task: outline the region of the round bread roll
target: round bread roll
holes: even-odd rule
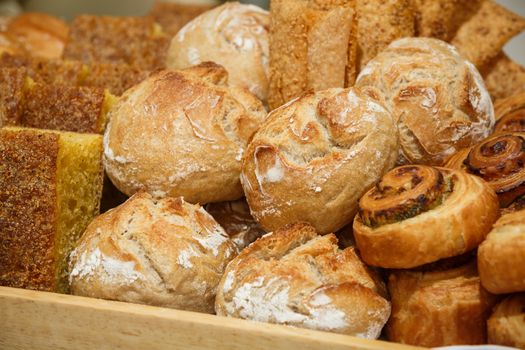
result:
[[[480,245],[478,251],[478,266],[482,284],[489,291],[496,294],[518,292],[525,292],[525,262],[525,209],[505,214],[494,224],[494,227],[485,240]]]
[[[90,224],[70,257],[70,282],[72,294],[78,295],[174,308],[202,312],[213,313],[216,288],[228,262],[236,255],[236,247],[224,231],[203,208],[184,202],[182,198],[170,198],[155,200],[149,194],[142,192],[135,195],[122,205],[99,216]]]
[[[397,271],[392,273],[389,278],[388,287],[392,300],[392,315],[386,327],[388,340],[401,343],[427,347],[467,344],[486,344],[486,322],[495,299],[481,287],[474,262],[466,265],[445,270],[425,271]]]
[[[462,170],[480,177],[488,183],[496,192],[502,208],[507,207],[514,201],[525,193],[525,170],[524,166],[525,160],[525,133],[508,133],[499,132],[487,138],[476,145],[466,149],[461,150],[452,156],[447,162],[445,166],[449,168]]]
[[[166,67],[173,69],[183,69],[209,60],[224,66],[229,72],[231,84],[247,88],[261,100],[266,101],[268,92],[269,48],[268,42],[269,16],[268,12],[256,6],[232,2],[215,8],[200,15],[184,26],[172,39],[167,56]]]
[[[239,199],[241,200],[206,204],[205,209],[223,228],[240,250],[244,249],[247,246],[266,233],[250,214],[250,209],[245,199]]]
[[[352,220],[355,214],[359,197],[394,165],[397,158],[398,144],[397,132],[391,116],[381,105],[358,89],[333,89],[307,94],[273,111],[251,141],[243,159],[241,181],[253,216],[266,230],[271,231],[290,223],[300,221],[310,222],[321,235],[336,231]]]
[[[384,176],[378,184],[367,192],[359,201],[359,214],[355,217],[353,226],[355,240],[364,261],[371,265],[386,268],[411,268],[442,259],[463,254],[477,247],[485,238],[499,215],[499,206],[497,197],[494,191],[486,182],[475,176],[459,171],[420,165],[406,165],[394,169]]]
[[[525,92],[503,99],[497,100],[494,106],[497,122],[495,128],[495,132],[525,132]]]
[[[128,90],[109,111],[109,122],[104,137],[104,163],[107,174],[118,189],[129,196],[142,189],[156,197],[175,197],[182,196],[190,203],[203,203],[234,200],[242,198],[242,190],[239,179],[242,155],[247,142],[265,118],[266,113],[260,101],[244,89],[226,86],[227,72],[220,66],[209,62],[183,71],[160,71]]]
[[[508,297],[495,307],[494,312],[489,319],[487,323],[488,327],[488,339],[489,343],[494,344],[510,346],[522,349],[525,349],[525,294],[516,294]]]
[[[218,288],[215,307],[218,315],[294,326],[340,333],[371,339],[378,337],[390,314],[390,303],[385,299],[386,293],[384,285],[375,272],[368,268],[359,258],[354,248],[348,248],[342,251],[338,249],[335,235],[318,236],[314,228],[306,223],[295,223],[287,226],[259,239],[242,251],[228,266]]]
[[[395,41],[368,63],[358,76],[356,87],[373,87],[380,98],[384,99],[386,105],[392,113],[399,129],[401,148],[400,163],[409,163],[441,165],[446,158],[458,150],[472,145],[489,135],[495,123],[493,106],[481,76],[474,66],[460,56],[454,47],[440,40],[428,38],[405,38]]]

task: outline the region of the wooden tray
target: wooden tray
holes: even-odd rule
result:
[[[261,349],[282,350],[301,350],[320,349],[325,350],[358,349],[377,350],[381,349],[398,350],[409,350],[418,348],[380,341],[366,340],[348,336],[203,314],[134,304],[4,287],[0,287],[0,349],[93,349],[176,349],[257,350]]]

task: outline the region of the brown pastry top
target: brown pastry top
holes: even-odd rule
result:
[[[495,104],[494,103],[495,114],[497,121],[495,128],[495,132],[525,132],[525,92],[523,92],[503,99],[497,100]]]

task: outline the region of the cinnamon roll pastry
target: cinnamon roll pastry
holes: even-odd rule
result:
[[[461,171],[418,165],[408,165],[395,168],[384,176],[378,184],[367,192],[360,200],[358,214],[354,220],[353,226],[355,240],[364,261],[370,265],[388,268],[411,268],[449,257],[460,255],[473,249],[481,243],[497,218],[499,213],[497,196],[487,183],[477,177]]]
[[[518,294],[510,296],[505,299],[495,307],[494,312],[489,319],[487,323],[488,329],[488,341],[492,344],[511,346],[523,349],[525,348],[525,294]]]
[[[387,340],[408,344],[426,347],[466,344],[482,344],[486,342],[486,321],[496,298],[483,289],[480,284],[480,280],[477,275],[475,262],[445,270],[439,269],[432,271],[396,271],[389,276],[388,288],[392,299],[392,314],[386,328]]]
[[[501,207],[506,207],[510,204],[517,198],[525,193],[525,170],[524,166],[525,158],[525,133],[499,133],[491,136],[480,143],[470,148],[459,151],[448,160],[444,167],[455,169],[460,169],[483,178],[497,193]]]
[[[486,240],[481,244],[478,250],[478,264],[481,280],[484,287],[491,292],[498,294],[503,293],[520,292],[525,291],[525,269],[521,268],[525,265],[525,211],[524,209],[505,214],[494,224],[494,227],[488,235]],[[515,204],[519,206],[520,201]]]
[[[497,120],[495,128],[495,132],[525,132],[525,92],[503,99],[499,100],[494,104],[496,118]]]

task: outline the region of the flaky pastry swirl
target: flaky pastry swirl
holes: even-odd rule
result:
[[[521,348],[525,348],[525,293],[509,296],[494,308],[494,312],[489,319],[487,323],[489,343],[494,344],[510,346]]]
[[[396,168],[385,175],[378,184],[367,192],[359,201],[359,213],[354,220],[353,226],[355,239],[364,261],[371,265],[387,268],[412,268],[444,258],[460,255],[476,247],[485,237],[498,215],[498,202],[494,191],[482,180],[464,172],[419,165],[409,165]]]
[[[495,127],[495,132],[525,132],[525,92],[520,94],[514,95],[504,99],[499,100],[494,104],[495,113],[497,121]]]

